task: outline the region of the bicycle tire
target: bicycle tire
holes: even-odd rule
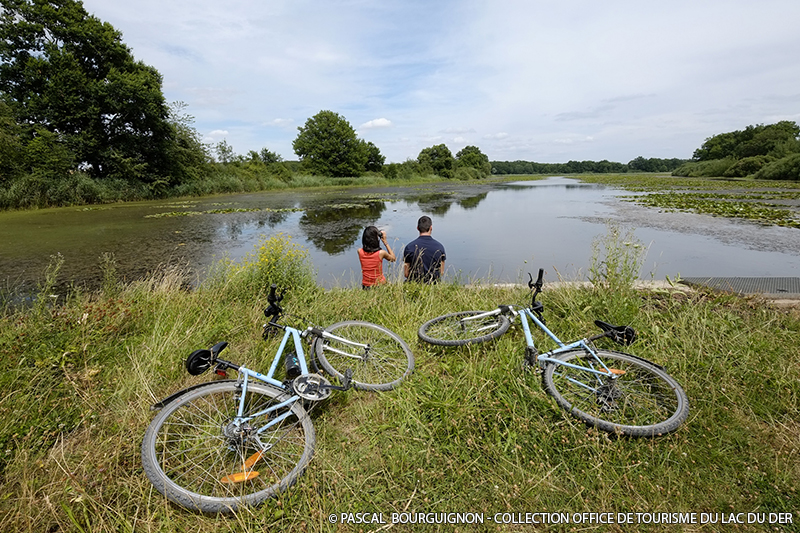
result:
[[[433,319],[421,325],[418,331],[418,337],[428,343],[441,346],[464,346],[469,344],[485,342],[500,337],[509,329],[510,322],[507,316],[500,314],[465,322],[460,319],[484,313],[487,311],[462,311],[441,316]]]
[[[674,431],[687,419],[689,411],[688,397],[678,382],[661,368],[646,360],[626,353],[607,350],[597,350],[598,355],[609,369],[615,369],[624,372],[615,379],[600,377],[589,371],[576,369],[554,363],[546,363],[543,374],[544,387],[560,407],[587,424],[607,432],[635,437],[651,437],[663,435]],[[587,353],[583,350],[572,350],[556,356],[559,361],[569,362],[581,358],[587,367],[591,359],[586,358]],[[595,390],[588,390],[586,385],[590,386]]]
[[[306,468],[314,453],[315,433],[311,420],[299,400],[280,410],[289,413],[286,419],[257,437],[247,431],[262,426],[279,415],[275,414],[251,421],[243,432],[235,436],[231,423],[237,410],[241,388],[235,380],[210,383],[187,392],[166,405],[153,420],[146,430],[141,449],[142,462],[145,473],[155,488],[169,500],[190,509],[204,513],[232,513],[244,506],[254,507],[286,490],[294,484]],[[249,383],[247,389],[245,416],[287,399],[287,392],[265,384]]]
[[[365,344],[369,346],[367,350],[363,351],[333,339],[319,338],[315,341],[315,353],[317,359],[324,371],[342,381],[345,370],[352,369],[352,384],[356,389],[375,391],[387,391],[397,386],[413,371],[415,361],[411,350],[401,337],[387,328],[373,323],[360,321],[343,321],[327,327],[325,331],[354,342]],[[338,352],[346,352],[348,355]]]

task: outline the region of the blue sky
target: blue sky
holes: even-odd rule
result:
[[[185,102],[199,132],[210,144],[225,139],[238,154],[267,148],[289,160],[296,159],[291,145],[303,123],[322,109],[343,115],[362,138],[377,145],[390,163],[417,157],[421,149],[444,142],[454,154],[466,145],[477,145],[492,160],[525,160],[541,162],[606,159],[625,163],[636,157],[689,158],[708,136],[757,124],[800,119],[800,0],[673,0],[669,2],[572,0],[382,0],[84,0],[85,10],[118,29],[136,58],[156,68],[162,74],[165,99]]]

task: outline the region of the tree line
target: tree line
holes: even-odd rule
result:
[[[794,121],[781,121],[771,125],[751,125],[742,130],[718,134],[708,138],[694,153],[692,159],[674,171],[674,175],[693,177],[751,177],[755,179],[800,180],[800,126]]]
[[[607,160],[597,161],[576,161],[572,160],[565,163],[541,163],[525,161],[491,161],[493,174],[564,174],[587,173],[616,173],[614,174],[633,172],[671,172],[686,163],[686,159],[677,159],[645,158],[640,156],[626,163],[612,162]]]

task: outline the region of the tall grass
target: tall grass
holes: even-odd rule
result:
[[[336,178],[293,172],[279,162],[271,165],[239,163],[209,165],[192,180],[172,185],[160,182],[150,184],[142,182],[119,179],[96,179],[82,172],[77,172],[58,178],[28,175],[16,179],[0,189],[0,209],[24,209],[133,201],[175,197],[192,197],[226,193],[249,192],[315,187],[402,185],[447,181],[432,174],[407,174],[390,178],[380,173],[368,173],[359,177]]]
[[[255,252],[245,265],[231,266],[214,281],[188,292],[181,271],[167,271],[144,281],[93,294],[74,294],[65,303],[11,312],[0,318],[1,465],[0,530],[17,532],[222,531],[388,531],[388,525],[331,525],[328,515],[359,512],[408,513],[459,512],[486,513],[484,526],[392,525],[393,531],[486,530],[526,530],[530,526],[496,525],[487,518],[500,512],[622,512],[793,513],[796,523],[800,506],[800,367],[796,343],[800,337],[800,315],[757,300],[708,293],[656,292],[627,294],[637,305],[625,312],[641,338],[631,351],[664,366],[687,389],[692,409],[688,422],[673,434],[653,440],[616,439],[589,429],[559,410],[543,391],[538,374],[521,372],[525,343],[517,325],[496,342],[458,349],[440,349],[417,342],[416,330],[423,321],[448,312],[528,302],[527,289],[486,285],[475,290],[448,283],[430,286],[393,282],[370,291],[340,288],[324,291],[303,279],[310,269],[301,253],[284,261],[292,243],[285,241]],[[294,268],[284,302],[288,323],[326,325],[346,318],[368,320],[388,326],[408,341],[418,360],[414,375],[398,389],[383,394],[352,391],[336,394],[312,411],[317,437],[316,457],[298,484],[279,498],[230,518],[197,515],[164,501],[142,473],[139,448],[153,402],[188,385],[214,378],[187,376],[183,364],[190,351],[227,339],[232,360],[265,369],[278,342],[260,339],[265,293],[255,287]],[[593,320],[613,314],[610,286],[548,288],[549,272],[541,299],[550,328],[567,339],[594,332]],[[558,532],[593,528],[573,523],[550,527]],[[767,526],[742,524],[737,530],[758,531]],[[630,527],[610,525],[595,529],[623,531]],[[674,531],[674,526],[649,526],[650,530]],[[719,525],[685,530],[718,530]]]

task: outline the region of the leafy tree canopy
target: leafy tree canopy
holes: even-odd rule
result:
[[[672,174],[681,176],[728,177],[744,177],[751,176],[757,179],[783,179],[800,180],[800,172],[798,172],[797,157],[800,153],[800,125],[791,121],[782,121],[775,124],[749,126],[743,130],[719,134],[706,139],[702,146],[694,152],[693,159],[675,170]]]
[[[360,176],[364,171],[369,159],[368,144],[358,139],[355,131],[346,119],[338,114],[327,110],[323,110],[307,120],[304,126],[298,127],[299,133],[297,137],[293,142],[293,149],[300,159],[302,168],[314,174],[336,177],[355,176]]]
[[[417,159],[420,165],[429,169],[436,174],[450,179],[454,175],[453,171],[455,164],[455,159],[448,147],[444,144],[439,144],[422,150]]]
[[[751,125],[743,130],[719,134],[706,139],[702,146],[693,153],[693,161],[705,161],[721,159],[732,157],[737,159],[762,155],[767,156],[782,143],[794,141],[800,134],[800,127],[797,123],[790,121],[782,121],[772,125]]]
[[[476,169],[481,175],[486,176],[490,175],[492,167],[488,157],[477,147],[470,145],[465,147],[456,154],[456,159],[459,166]]]
[[[384,166],[385,160],[385,156],[382,155],[378,147],[371,142],[366,142],[362,141],[364,144],[363,148],[367,155],[367,161],[364,169],[369,172],[380,172]]]
[[[161,76],[155,69],[135,60],[117,30],[87,13],[79,0],[3,0],[0,15],[0,91],[17,123],[23,130],[23,142],[29,143],[41,138],[43,143],[61,147],[71,153],[70,164],[98,178],[113,177],[162,182],[177,172],[169,158],[175,130],[168,120],[169,111],[161,91]]]

